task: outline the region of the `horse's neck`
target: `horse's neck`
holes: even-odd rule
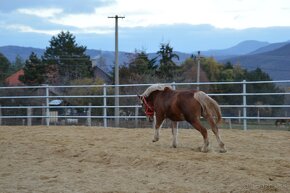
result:
[[[150,99],[148,100],[152,102],[152,104],[154,104],[154,101],[158,98],[167,98],[162,96],[170,94],[172,94],[174,91],[170,89],[171,90],[161,91],[156,91],[152,92],[148,98]]]
[[[157,96],[159,95],[161,91],[155,91],[151,93],[148,98],[148,101],[152,103],[153,104],[154,104],[154,100],[155,102]]]

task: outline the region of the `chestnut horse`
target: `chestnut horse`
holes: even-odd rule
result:
[[[215,135],[218,142],[220,148],[220,152],[226,152],[224,145],[220,137],[219,132],[217,125],[221,120],[221,111],[219,106],[217,102],[202,91],[188,90],[173,90],[171,86],[163,84],[155,84],[146,89],[144,93],[138,96],[145,110],[147,117],[152,121],[155,115],[156,119],[155,126],[155,132],[153,142],[157,142],[159,139],[160,131],[163,121],[167,118],[172,121],[172,132],[173,136],[172,147],[177,148],[177,121],[186,121],[202,134],[204,142],[204,146],[200,148],[202,152],[207,152],[209,144],[207,129],[201,124],[200,119],[201,116],[205,118],[210,125],[212,130]],[[217,121],[214,120],[215,117]]]

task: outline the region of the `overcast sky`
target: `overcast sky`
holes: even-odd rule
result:
[[[119,22],[120,28],[152,27],[164,24],[189,24],[193,25],[204,24],[209,24],[217,28],[230,28],[239,30],[249,28],[253,28],[277,26],[290,26],[290,0],[190,0],[176,0],[172,1],[168,0],[0,0],[0,30],[13,30],[13,33],[25,33],[47,35],[54,35],[58,33],[62,30],[69,30],[77,36],[79,34],[97,34],[101,35],[114,33],[114,20],[106,17],[116,15],[116,14],[127,17]]]

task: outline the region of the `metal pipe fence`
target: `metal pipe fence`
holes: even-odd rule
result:
[[[144,123],[146,118],[138,101],[137,94],[141,94],[150,84],[137,84],[105,85],[80,85],[58,86],[47,85],[35,86],[0,87],[0,125],[13,125],[22,124],[33,125],[42,124],[48,126],[52,124],[84,124],[89,126],[96,125],[104,127],[113,126],[119,127],[121,125],[113,125],[116,118],[125,120],[123,126],[128,127],[128,123],[133,122],[132,127],[142,127],[141,121],[145,127],[152,126]],[[211,82],[189,83],[167,83],[178,89],[188,88],[204,90],[209,95],[215,98],[220,105],[223,114],[223,118],[231,123],[237,122],[246,131],[250,121],[255,120],[259,123],[262,121],[285,120],[289,120],[288,113],[290,110],[289,90],[290,86],[290,80],[272,81],[244,81],[238,82]],[[248,88],[251,85],[261,85],[272,84],[280,88],[278,92],[266,90],[262,92],[250,92]],[[216,87],[222,85],[230,85],[236,87],[235,92],[229,92],[219,93],[217,88],[213,93],[211,87]],[[267,103],[259,101],[259,97],[273,97]],[[117,86],[120,90],[120,95],[114,95],[113,89]],[[113,101],[116,97],[120,99],[120,104],[115,106]],[[119,108],[120,112],[119,116],[114,115],[114,108]],[[275,99],[280,100],[279,96],[284,96],[283,101],[276,103]],[[53,100],[58,100],[62,102],[58,104],[51,104]],[[257,101],[250,100],[250,97],[256,97]],[[234,101],[238,101],[238,104],[230,104]],[[223,100],[219,101],[220,97]]]

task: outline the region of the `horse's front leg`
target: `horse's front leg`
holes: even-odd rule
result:
[[[173,121],[172,122],[171,126],[172,124],[172,132],[173,138],[172,143],[172,147],[175,148],[177,147],[177,137],[178,133],[177,122]]]
[[[155,114],[154,120],[155,126],[154,126],[155,128],[154,137],[152,141],[155,142],[157,142],[159,139],[160,135],[160,131],[162,124],[164,120],[164,117],[156,115]]]

